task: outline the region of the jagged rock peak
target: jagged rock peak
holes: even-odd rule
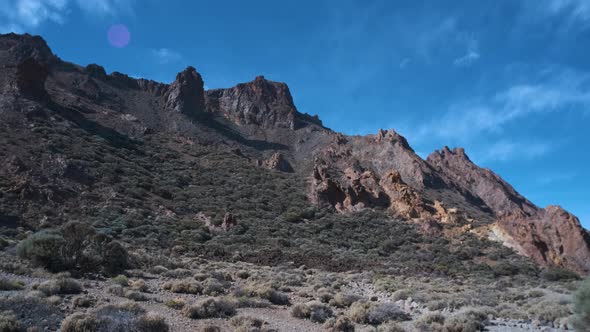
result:
[[[182,113],[192,117],[196,116],[205,110],[205,98],[204,83],[201,76],[194,67],[190,66],[181,72],[178,73],[174,82],[170,84],[169,89],[167,93],[166,104],[167,109]]]
[[[446,146],[442,148],[444,149],[434,151],[433,153],[428,156],[427,160],[435,160],[455,158],[459,158],[471,162],[471,161],[467,154],[466,153],[464,148],[460,147],[456,147],[451,150],[448,146]]]
[[[255,125],[266,129],[275,128],[282,128],[297,129],[311,123],[322,126],[322,123],[317,116],[312,116],[298,112],[287,84],[268,80],[263,76],[257,76],[253,81],[239,84],[232,88],[210,90],[206,92],[207,111],[220,113],[229,120],[239,125]]]
[[[398,133],[393,129],[386,130],[382,129],[380,129],[378,133],[375,135],[375,141],[379,143],[385,141],[390,141],[393,143],[398,143],[402,145],[403,147],[413,151],[406,138]]]
[[[17,65],[30,58],[41,64],[50,64],[54,62],[58,59],[53,53],[43,38],[39,36],[34,36],[27,34],[18,34],[11,33],[7,34],[0,34],[0,62],[6,65]]]

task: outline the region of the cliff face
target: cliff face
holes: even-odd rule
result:
[[[44,127],[75,128],[109,143],[117,151],[123,147],[133,152],[141,146],[180,150],[182,145],[199,145],[240,158],[266,169],[276,175],[291,173],[307,186],[309,203],[344,213],[370,208],[385,209],[392,216],[421,223],[429,233],[442,234],[442,225],[455,224],[462,229],[474,230],[476,222],[507,244],[540,264],[566,267],[584,273],[590,272],[590,243],[588,234],[581,226],[577,218],[558,207],[538,208],[492,171],[475,166],[462,149],[436,151],[425,160],[416,155],[405,138],[392,129],[365,136],[346,136],[325,128],[317,117],[298,112],[287,85],[258,77],[253,81],[230,88],[205,91],[202,78],[195,68],[189,67],[177,75],[176,80],[170,84],[132,78],[120,73],[107,74],[98,64],[83,67],[63,62],[55,56],[40,37],[10,34],[0,36],[0,118],[3,131],[0,143],[10,157],[0,168],[2,190],[13,194],[0,195],[1,208],[17,215],[23,224],[38,226],[39,206],[56,208],[53,218],[67,218],[70,212],[65,207],[77,207],[90,190],[97,205],[111,200],[110,184],[92,169],[99,166],[77,161],[72,157],[87,148],[82,139],[73,151],[56,153],[64,146],[59,137],[38,135]],[[153,137],[172,137],[177,143],[164,147]],[[18,146],[6,142],[21,139],[28,143]],[[115,150],[99,151],[104,160]],[[182,179],[176,179],[173,185],[182,185]],[[46,147],[40,155],[35,148]]]

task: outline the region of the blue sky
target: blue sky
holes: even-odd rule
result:
[[[372,1],[333,0],[258,1],[102,0],[3,0],[0,4],[0,31],[27,32],[44,36],[56,54],[66,60],[81,64],[100,63],[108,70],[168,82],[187,65],[194,65],[203,75],[207,88],[228,87],[263,74],[269,79],[288,83],[300,111],[319,115],[328,127],[349,134],[375,133],[380,128],[394,128],[407,137],[416,151],[423,156],[446,145],[464,147],[474,161],[497,172],[537,205],[559,204],[577,215],[586,227],[590,229],[590,178],[585,174],[589,171],[590,115],[590,0],[403,1],[380,0]],[[106,33],[113,24],[125,24],[132,35],[129,44],[122,48],[112,47]]]

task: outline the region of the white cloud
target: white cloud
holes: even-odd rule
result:
[[[4,22],[0,26],[0,32],[21,32],[28,29],[34,29],[46,22],[51,22],[60,24],[64,23],[67,16],[71,11],[72,7],[76,6],[89,15],[112,16],[122,13],[130,13],[135,0],[28,0],[1,0],[4,2],[0,6],[0,20]]]
[[[473,50],[469,50],[465,55],[461,57],[454,60],[454,65],[459,66],[469,66],[474,63],[474,62],[480,58],[480,54],[477,52]]]
[[[133,0],[76,0],[79,7],[84,11],[88,13],[92,13],[102,15],[109,15],[114,16],[120,13],[128,13],[132,12],[132,6],[135,1]]]
[[[534,159],[542,156],[548,153],[555,148],[554,144],[546,142],[520,142],[504,140],[500,140],[490,145],[481,151],[478,156],[476,153],[476,159],[483,163],[491,161],[506,161],[516,159]]]
[[[441,139],[459,142],[466,142],[483,134],[501,133],[505,126],[514,121],[533,115],[559,111],[577,111],[581,114],[589,112],[590,108],[590,91],[588,87],[590,83],[590,75],[566,71],[548,70],[543,76],[549,76],[536,83],[524,84],[516,84],[488,97],[484,97],[453,103],[441,116],[429,123],[419,126],[417,130],[413,131],[413,140],[422,141],[435,137]]]
[[[590,21],[590,1],[586,0],[550,0],[546,2],[546,9],[549,13],[556,14],[565,14],[569,15],[572,19],[584,21]]]
[[[159,63],[164,64],[180,61],[182,58],[181,54],[167,48],[161,48],[159,49],[155,49],[151,50],[152,54],[157,60]]]

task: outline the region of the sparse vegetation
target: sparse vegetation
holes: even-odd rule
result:
[[[320,323],[324,323],[328,319],[334,316],[332,309],[328,306],[320,302],[316,301],[312,301],[304,304],[300,303],[293,306],[291,310],[291,315],[296,318],[309,319],[313,322]]]
[[[232,316],[236,313],[236,307],[234,303],[225,299],[217,298],[207,298],[200,301],[193,305],[185,307],[183,311],[184,316],[194,319],[219,318],[224,318]]]
[[[574,301],[574,309],[575,315],[574,320],[574,324],[577,330],[581,332],[585,332],[590,331],[590,279],[586,279],[583,283],[581,283],[580,287],[575,294]]]

